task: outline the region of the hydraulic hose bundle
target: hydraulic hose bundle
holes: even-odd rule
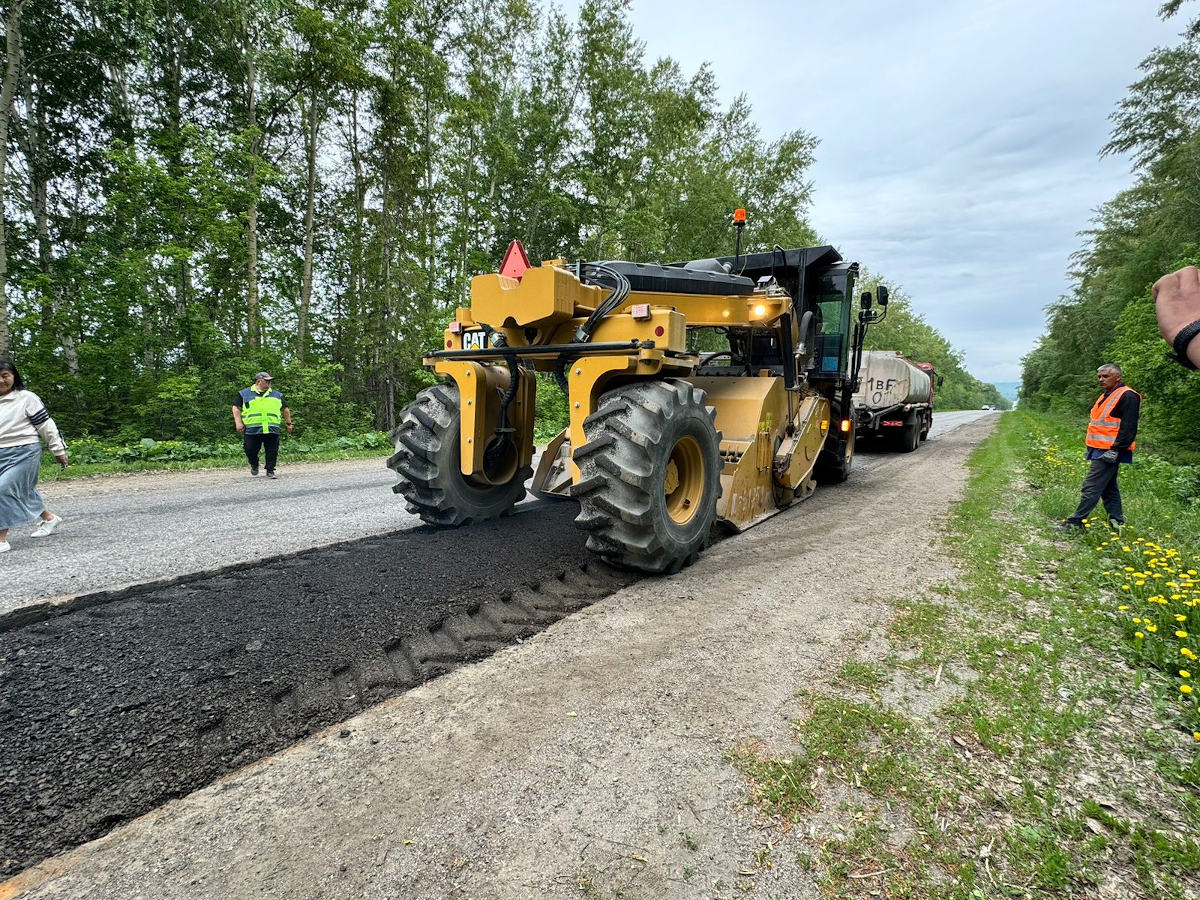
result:
[[[596,308],[576,331],[574,341],[581,343],[586,343],[601,319],[613,312],[627,299],[631,289],[628,279],[618,271],[599,263],[581,263],[579,267],[579,280],[585,284],[609,287],[612,291]]]
[[[586,344],[600,321],[621,306],[627,299],[631,290],[630,281],[621,273],[600,263],[588,263],[580,262],[577,268],[577,276],[581,283],[608,287],[610,292],[579,327],[574,336],[573,343]],[[554,374],[557,385],[566,393],[568,388],[565,372],[570,363],[570,354],[564,353],[559,358]]]

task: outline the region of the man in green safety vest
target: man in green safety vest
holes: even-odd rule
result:
[[[291,414],[281,393],[271,388],[273,378],[268,372],[259,372],[255,377],[255,385],[240,391],[232,408],[233,419],[238,433],[243,435],[244,449],[249,463],[252,476],[258,476],[260,450],[265,450],[266,477],[275,479],[281,424],[291,433],[293,426]]]

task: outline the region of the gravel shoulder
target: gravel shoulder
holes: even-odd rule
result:
[[[887,599],[953,577],[953,562],[936,546],[936,536],[966,480],[964,461],[995,419],[987,417],[933,439],[913,455],[874,458],[864,474],[713,548],[685,573],[628,587],[524,642],[393,699],[63,856],[42,863],[0,886],[0,897],[444,897],[613,897],[814,896],[809,875],[796,865],[761,870],[746,893],[733,887],[764,839],[743,780],[723,754],[751,738],[780,753],[793,746],[788,721],[799,716],[798,689],[829,680],[863,628],[892,615]]]

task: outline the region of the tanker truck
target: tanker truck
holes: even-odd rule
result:
[[[857,389],[854,396],[856,439],[869,441],[900,452],[912,452],[925,440],[931,427],[934,392],[940,381],[931,364],[911,362],[898,351],[880,351],[864,351]]]

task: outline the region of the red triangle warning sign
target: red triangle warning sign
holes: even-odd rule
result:
[[[532,267],[520,240],[512,240],[505,254],[500,270],[500,274],[520,281],[525,271]]]

